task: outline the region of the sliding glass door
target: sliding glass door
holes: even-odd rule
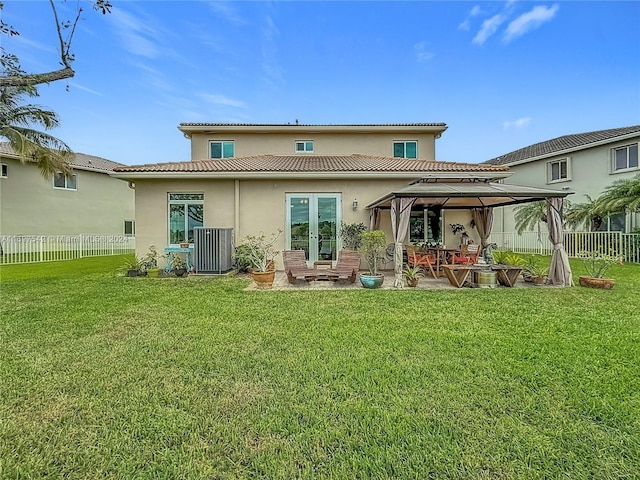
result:
[[[337,253],[337,231],[340,220],[341,194],[312,194],[286,194],[287,219],[286,240],[287,249],[301,249],[305,251],[307,260],[313,262],[320,260],[335,261]]]

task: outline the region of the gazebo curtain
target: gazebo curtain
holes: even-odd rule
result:
[[[406,235],[410,219],[411,208],[417,198],[402,198],[394,198],[391,203],[391,214],[392,232],[394,239],[395,246],[394,263],[394,270],[395,276],[394,283],[394,287],[402,289],[404,285],[402,271],[403,262],[402,245],[402,241]]]
[[[375,230],[379,229],[381,211],[382,210],[378,208],[374,208],[370,210],[370,217],[369,230]]]
[[[482,249],[486,248],[488,244],[488,238],[491,232],[493,220],[493,207],[484,207],[482,208],[473,208],[471,212],[472,213],[472,217],[475,223],[476,229],[480,237]]]
[[[572,274],[567,254],[563,245],[563,198],[547,198],[547,220],[549,232],[549,238],[553,246],[553,250],[548,274],[549,284],[560,286],[569,286],[573,285],[572,278]]]

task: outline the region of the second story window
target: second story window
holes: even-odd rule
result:
[[[0,173],[0,178],[7,178],[8,176],[8,165],[3,163],[1,164],[0,165],[1,170]]]
[[[632,169],[637,169],[639,165],[638,156],[638,144],[633,144],[622,147],[613,149],[613,171]]]
[[[417,141],[395,141],[393,144],[393,156],[396,158],[409,158],[413,159],[417,158]]]
[[[234,146],[234,141],[210,141],[210,158],[214,159],[231,158],[235,157]]]
[[[549,183],[561,181],[570,179],[569,174],[569,158],[564,158],[558,160],[552,161],[547,163],[547,182]]]
[[[313,153],[314,149],[314,142],[312,141],[296,141],[295,144],[295,152],[298,153]]]
[[[53,187],[60,189],[77,190],[77,178],[75,174],[68,174],[66,175],[61,172],[59,172],[53,176]]]

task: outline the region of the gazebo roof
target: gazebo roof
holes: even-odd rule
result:
[[[565,197],[573,192],[569,190],[559,190],[491,182],[487,179],[477,178],[444,179],[439,178],[424,177],[402,189],[390,192],[366,207],[370,209],[377,208],[386,209],[391,207],[391,201],[395,198],[417,198],[413,206],[441,206],[448,209],[465,209],[485,207],[493,207],[523,203],[542,200],[554,197]]]

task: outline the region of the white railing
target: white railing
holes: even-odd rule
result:
[[[0,236],[0,264],[15,264],[67,260],[95,256],[104,256],[131,253],[135,251],[135,237],[122,235],[88,234],[80,234],[78,235],[14,235]]]
[[[570,257],[576,257],[580,252],[589,251],[599,251],[613,256],[622,255],[625,262],[640,263],[640,234],[627,234],[619,232],[565,232],[563,241],[565,249]],[[514,232],[492,233],[489,238],[489,243],[496,243],[500,249],[509,250],[519,253],[532,254],[551,255],[553,247],[548,237],[548,232],[541,230],[540,234],[536,232],[524,232],[520,234]]]

